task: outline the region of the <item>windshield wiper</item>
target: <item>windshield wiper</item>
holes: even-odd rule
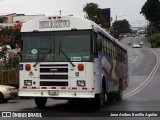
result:
[[[42,50],[42,48],[40,49],[38,49],[38,55],[36,63],[32,66],[35,67],[36,67],[36,66],[39,62],[39,54],[40,50]],[[48,53],[46,53],[46,54],[42,60],[43,61],[46,57],[47,55],[51,53],[52,53],[51,45],[50,44],[50,48]]]
[[[43,57],[42,62],[48,55],[49,54],[53,53],[52,52],[51,44],[50,43],[50,48],[48,52],[49,53],[45,53],[47,54]],[[47,48],[46,50],[48,50]]]
[[[62,53],[69,61],[73,67],[77,66],[73,64],[73,63],[64,52],[61,48],[61,42],[60,40],[59,49],[59,56],[61,51]]]
[[[39,62],[39,52],[40,50],[38,48],[38,54],[36,62],[33,66],[33,67],[37,67],[36,66]]]

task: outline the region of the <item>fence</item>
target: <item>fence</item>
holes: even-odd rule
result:
[[[1,70],[0,73],[0,84],[5,85],[12,85],[18,87],[19,81],[19,70],[14,69],[11,69],[7,70]]]

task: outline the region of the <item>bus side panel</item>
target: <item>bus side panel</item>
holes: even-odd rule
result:
[[[99,76],[99,72],[100,74],[99,70],[99,66],[97,65],[99,65],[99,61],[98,58],[95,58],[94,61],[94,68],[93,66],[94,70],[94,74],[95,88],[95,94],[96,94],[100,93],[101,83],[99,79],[100,78],[101,79],[103,78]]]

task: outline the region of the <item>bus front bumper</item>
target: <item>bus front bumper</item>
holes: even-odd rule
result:
[[[93,91],[78,91],[74,90],[76,91],[64,90],[39,90],[41,89],[37,90],[32,90],[34,89],[29,90],[19,89],[18,94],[18,96],[23,97],[46,97],[55,98],[53,97],[58,98],[94,98],[95,96],[95,92]]]

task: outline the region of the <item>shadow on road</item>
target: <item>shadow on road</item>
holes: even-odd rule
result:
[[[22,111],[32,111],[41,112],[48,115],[54,117],[52,116],[57,117],[66,117],[70,116],[75,117],[91,117],[91,116],[95,117],[99,117],[106,116],[106,114],[110,114],[110,110],[111,110],[110,108],[119,104],[120,104],[119,102],[112,104],[110,104],[106,101],[104,105],[101,109],[97,109],[94,104],[93,102],[89,101],[85,101],[71,102],[65,101],[63,102],[51,105],[49,105],[43,108],[36,108],[38,107],[28,108],[22,109]]]

